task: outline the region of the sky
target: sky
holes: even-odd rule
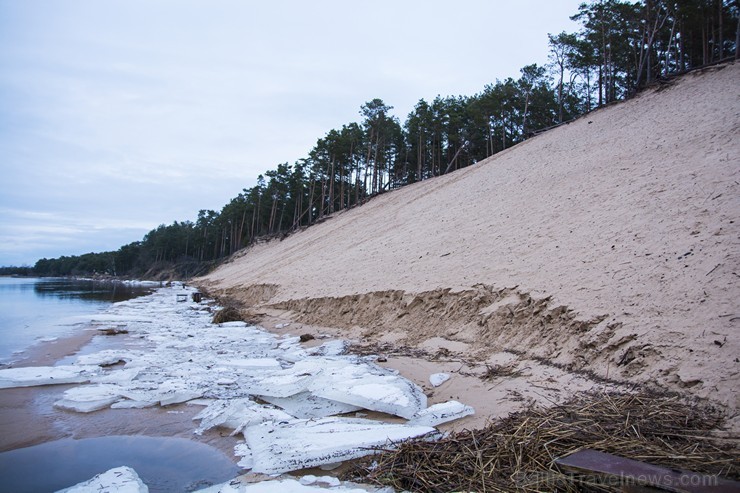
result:
[[[140,239],[157,225],[196,219],[199,209],[219,209],[244,189],[254,185],[258,175],[284,162],[292,163],[306,156],[317,140],[333,129],[360,120],[360,105],[377,97],[395,108],[392,112],[402,123],[420,98],[477,94],[487,84],[510,77],[518,78],[520,68],[530,63],[547,64],[547,34],[579,30],[571,19],[582,0],[269,0],[0,0],[0,265],[33,265],[38,259],[111,250]]]

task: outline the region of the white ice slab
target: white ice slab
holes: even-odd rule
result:
[[[243,327],[247,327],[250,325],[243,321],[232,321],[230,322],[225,322],[218,324],[221,327],[235,327],[239,328]]]
[[[302,485],[321,485],[331,487],[335,487],[340,486],[341,482],[337,478],[330,476],[325,476],[305,475],[300,478],[299,481]]]
[[[333,341],[329,341],[319,346],[314,347],[306,350],[307,353],[314,356],[335,356],[343,354],[345,352],[347,345],[346,341],[340,340],[335,340]]]
[[[199,398],[203,396],[203,391],[199,389],[191,387],[187,381],[166,381],[159,387],[160,397],[159,402],[161,406],[165,406],[175,404],[186,402],[190,400]]]
[[[245,442],[237,444],[234,448],[234,455],[241,458],[237,464],[240,467],[244,469],[252,469],[254,465],[253,456],[251,450]]]
[[[407,424],[421,426],[436,426],[440,424],[462,418],[475,413],[474,408],[453,400],[443,403],[436,404],[418,412],[409,420]]]
[[[292,421],[294,417],[281,410],[263,406],[247,398],[224,400],[215,401],[210,404],[192,419],[201,421],[201,425],[196,429],[195,434],[201,434],[205,431],[218,426],[234,430],[232,435],[241,432],[244,428],[256,425],[266,421]]]
[[[238,359],[231,359],[219,362],[221,366],[231,367],[249,370],[277,370],[281,369],[280,362],[274,358],[242,358]]]
[[[372,447],[386,446],[409,438],[421,436],[435,432],[434,428],[423,426],[410,426],[398,424],[390,424],[360,419],[332,418],[325,418],[317,420],[297,420],[286,424],[266,423],[245,429],[243,433],[246,441],[253,454],[254,464],[253,471],[269,474],[281,473],[365,456],[373,453]]]
[[[95,365],[104,366],[113,365],[122,361],[128,363],[137,357],[141,357],[141,353],[136,353],[123,349],[118,350],[105,350],[94,353],[78,356],[76,360],[76,364],[81,365]]]
[[[109,407],[114,403],[122,399],[120,386],[105,384],[98,385],[90,385],[71,388],[65,391],[62,399],[55,402],[54,407],[66,410],[87,413]]]
[[[386,488],[381,489],[371,488],[359,488],[346,483],[332,487],[328,490],[320,486],[314,485],[302,485],[299,480],[283,478],[284,479],[271,480],[255,483],[248,483],[235,480],[229,482],[199,490],[195,493],[318,493],[330,491],[330,492],[351,493],[366,493],[370,492],[385,493],[392,493],[393,490]]]
[[[357,369],[348,367],[349,372],[343,371],[331,374],[322,373],[311,381],[308,388],[313,394],[324,398],[357,406],[362,408],[399,416],[408,419],[427,406],[427,399],[422,389],[412,382],[402,377],[395,375],[374,375],[369,373],[351,374]]]
[[[430,375],[429,380],[433,387],[437,387],[441,385],[447,381],[451,378],[449,374],[445,373],[437,373]]]
[[[91,381],[94,383],[106,383],[122,385],[129,383],[135,379],[139,374],[142,371],[140,367],[107,372],[95,377]]]
[[[257,381],[251,386],[253,394],[263,396],[282,397],[286,397],[306,391],[314,376],[322,372],[322,366],[320,362],[308,361],[304,360],[296,363],[292,368],[266,373],[259,375]]]
[[[281,408],[293,417],[301,419],[320,418],[356,411],[362,408],[348,404],[335,401],[316,396],[308,392],[303,392],[287,397],[258,396],[263,400]]]
[[[0,388],[10,388],[60,384],[79,383],[87,382],[99,372],[100,368],[93,366],[60,366],[52,367],[46,366],[36,367],[12,368],[0,370]]]
[[[57,492],[58,493],[91,493],[95,492],[108,493],[148,493],[149,489],[141,480],[137,474],[132,468],[125,466],[121,466],[97,475],[93,478]]]

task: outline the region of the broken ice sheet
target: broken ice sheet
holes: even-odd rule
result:
[[[361,419],[333,418],[325,418],[316,420],[297,420],[287,423],[279,423],[269,422],[247,428],[243,432],[247,444],[253,455],[253,472],[272,474],[281,473],[360,457],[372,454],[374,447],[384,446],[407,439],[426,435],[437,432],[434,428],[425,426],[411,426],[399,424],[390,424]]]
[[[317,486],[313,484],[305,485],[298,480],[285,478],[264,481],[256,483],[241,482],[238,478],[229,482],[199,490],[195,493],[317,493],[331,491],[329,492],[352,493],[393,493],[393,490],[389,488],[359,487],[350,483],[342,483],[327,490],[321,486]]]
[[[402,377],[395,375],[381,375],[375,374],[376,369],[363,365],[349,365],[330,371],[322,372],[309,383],[309,390],[315,395],[328,399],[410,419],[414,414],[427,406],[427,399],[422,389],[412,382]]]
[[[97,475],[91,479],[65,489],[57,491],[56,493],[87,493],[96,492],[119,493],[148,493],[149,489],[141,480],[138,475],[132,468],[125,466],[121,466],[109,470],[103,473]]]
[[[90,385],[71,388],[65,391],[62,398],[54,403],[54,407],[61,409],[85,413],[91,412],[105,408],[122,399],[121,389],[118,385],[102,384]]]
[[[462,418],[475,413],[474,409],[457,401],[452,400],[444,403],[439,403],[422,410],[417,413],[409,420],[407,424],[421,426],[436,426],[440,424]]]
[[[34,367],[12,368],[4,369],[0,370],[0,388],[10,388],[61,384],[80,383],[89,382],[91,378],[99,373],[100,368],[96,366],[76,366],[68,365],[54,367],[46,366]]]
[[[245,427],[256,425],[268,420],[285,421],[293,420],[292,416],[278,409],[273,409],[259,404],[247,398],[220,400],[212,402],[192,419],[202,421],[194,433],[199,434],[218,426],[234,430],[232,435],[241,432]]]
[[[346,341],[340,340],[332,340],[334,341],[329,341],[320,345],[306,350],[307,353],[313,356],[337,356],[343,354],[346,350],[347,345]]]
[[[316,418],[326,417],[356,411],[362,408],[316,396],[308,392],[303,392],[287,397],[258,396],[259,398],[284,410],[293,417],[301,419]]]
[[[136,359],[141,357],[144,353],[140,351],[131,351],[123,349],[117,350],[108,349],[110,350],[104,350],[94,353],[77,356],[76,365],[88,365],[109,366],[114,365],[120,362],[128,363]]]
[[[280,362],[274,358],[241,358],[239,359],[233,359],[225,360],[220,362],[220,366],[233,367],[248,370],[260,371],[267,370],[274,370],[281,369]]]
[[[254,465],[253,456],[251,450],[248,445],[244,442],[237,444],[234,448],[234,455],[241,458],[237,464],[240,467],[244,469],[252,469]]]

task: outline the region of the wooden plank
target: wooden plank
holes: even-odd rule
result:
[[[622,486],[624,491],[640,491],[641,487],[651,487],[666,491],[677,493],[740,493],[740,483],[732,481],[721,479],[716,476],[658,466],[589,449],[585,449],[555,461],[558,466],[567,471],[599,478],[599,480],[615,486]]]

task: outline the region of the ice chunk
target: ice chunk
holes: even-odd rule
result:
[[[159,402],[161,406],[165,406],[185,402],[194,399],[199,398],[203,396],[203,392],[200,390],[192,388],[185,382],[176,380],[164,382],[159,388],[160,395]]]
[[[107,313],[100,314],[89,317],[78,317],[88,320],[94,324],[109,323],[119,322],[124,323],[130,323],[134,322],[143,323],[153,323],[157,322],[157,318],[138,315],[134,315],[134,312],[130,312],[125,315],[118,315]]]
[[[219,362],[221,366],[231,367],[250,370],[278,370],[282,368],[279,361],[273,358],[243,358],[239,359],[232,359]]]
[[[157,402],[144,401],[130,400],[126,399],[113,403],[110,407],[113,409],[141,409],[154,406]]]
[[[246,327],[250,325],[243,321],[232,321],[230,322],[223,322],[217,325],[220,327],[233,327],[231,328],[238,327],[236,328]]]
[[[149,489],[141,480],[137,474],[132,468],[125,466],[121,466],[109,470],[103,473],[97,475],[93,478],[68,488],[59,491],[56,493],[86,493],[95,492],[118,493],[148,493]]]
[[[40,367],[29,367],[4,369],[0,370],[0,388],[7,388],[37,386],[59,384],[82,383],[89,382],[91,378],[99,372],[100,368],[93,366],[57,366],[55,367],[44,366]]]
[[[224,400],[215,401],[210,404],[192,419],[202,421],[194,433],[199,434],[214,427],[219,426],[234,430],[233,434],[240,433],[245,427],[256,425],[266,421],[287,421],[294,420],[292,416],[278,409],[272,409],[258,404],[247,398]]]
[[[323,344],[306,350],[308,354],[316,356],[335,356],[343,354],[345,352],[347,344],[346,341],[340,340],[333,340],[335,341],[330,341]]]
[[[433,387],[437,387],[441,385],[447,381],[451,378],[449,374],[445,373],[437,373],[430,375],[429,380]]]
[[[110,407],[114,408],[143,408],[158,405],[160,400],[161,395],[157,389],[125,388],[121,390],[121,395],[128,400],[117,402]]]
[[[55,402],[53,406],[61,409],[85,413],[96,411],[110,406],[122,398],[121,391],[121,387],[107,384],[99,384],[72,388],[65,391],[62,399]]]
[[[370,487],[359,488],[354,486],[350,483],[345,483],[338,486],[332,487],[328,490],[320,486],[308,485],[301,484],[300,481],[293,479],[283,479],[271,480],[254,483],[242,482],[237,479],[226,483],[209,487],[199,491],[196,493],[319,493],[329,491],[343,493],[366,493],[370,492],[385,493],[391,493],[394,491],[388,488],[378,489]]]
[[[140,367],[105,373],[91,380],[95,383],[108,383],[122,385],[130,382],[136,378],[141,371]]]
[[[287,397],[281,397],[259,396],[262,400],[281,408],[294,417],[302,419],[315,418],[319,418],[346,413],[362,409],[356,406],[331,400],[316,396],[308,392],[303,392]]]
[[[324,485],[329,487],[333,487],[340,486],[341,482],[337,478],[330,476],[325,476],[305,475],[300,478],[299,482],[304,485],[310,485],[317,484]]]
[[[353,405],[366,409],[382,412],[399,416],[409,419],[416,413],[426,407],[427,399],[421,388],[412,382],[402,377],[395,375],[374,375],[369,373],[351,374],[357,369],[349,368],[349,372],[340,372],[329,375],[322,373],[310,383],[309,390],[315,395],[328,399]]]
[[[247,469],[251,469],[253,466],[253,458],[251,450],[245,442],[237,444],[234,448],[234,455],[241,458],[238,464],[240,468]]]
[[[372,447],[384,446],[410,438],[422,436],[435,432],[434,428],[423,426],[412,426],[397,424],[390,424],[360,419],[332,418],[325,418],[316,420],[298,420],[288,423],[277,424],[272,422],[250,427],[243,432],[247,443],[252,452],[254,461],[253,471],[269,474],[281,473],[334,462],[352,459],[372,454]]]
[[[443,403],[436,404],[418,412],[409,420],[407,424],[421,426],[436,426],[440,424],[462,418],[466,416],[474,414],[474,408],[453,400]]]
[[[278,397],[287,397],[305,391],[313,377],[312,373],[300,373],[295,371],[295,367],[291,369],[273,372],[262,377],[251,387],[252,391],[255,395]]]
[[[127,363],[132,360],[138,355],[130,351],[122,350],[104,350],[99,352],[79,356],[76,360],[76,364],[81,365],[91,365],[108,366],[123,362]]]

